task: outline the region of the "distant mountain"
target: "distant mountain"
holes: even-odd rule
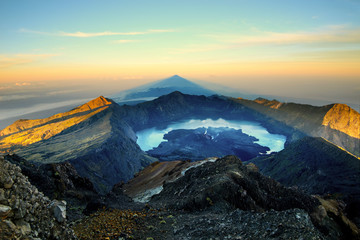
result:
[[[151,100],[160,96],[168,94],[175,91],[179,91],[186,94],[197,95],[201,95],[210,96],[216,93],[195,83],[188,80],[177,75],[172,76],[172,77],[151,83],[143,85],[139,87],[120,92],[120,93],[110,96],[114,101],[119,102],[139,102],[147,100]]]
[[[133,177],[133,174],[143,167],[152,162],[152,158],[146,156],[136,143],[136,136],[132,129],[127,123],[123,121],[119,115],[119,106],[111,100],[100,97],[91,101],[68,112],[57,114],[49,118],[34,120],[19,120],[6,128],[0,132],[0,152],[5,153],[15,153],[27,160],[42,163],[55,163],[68,161],[74,166],[80,175],[88,178],[93,182],[96,189],[101,192],[109,190],[111,186],[120,181],[126,181]]]

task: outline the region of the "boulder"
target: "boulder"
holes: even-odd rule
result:
[[[64,201],[53,200],[50,204],[50,209],[51,207],[54,216],[56,220],[60,223],[64,222],[66,219],[66,201],[62,200]]]
[[[11,211],[11,207],[4,205],[0,204],[0,217],[2,218],[6,218],[10,212]]]

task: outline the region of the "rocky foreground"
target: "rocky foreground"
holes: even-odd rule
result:
[[[163,190],[149,198],[147,203],[133,203],[134,210],[130,211],[125,209],[109,210],[104,208],[83,219],[76,224],[75,231],[81,239],[214,239],[359,239],[359,229],[343,215],[341,203],[336,200],[310,196],[296,189],[284,187],[276,181],[261,175],[253,164],[245,165],[236,157],[228,156],[214,161],[208,161],[201,164],[192,164],[188,162],[166,163],[153,164],[141,172],[132,180],[124,185],[117,185],[108,196],[104,204],[109,206],[116,199],[121,199],[128,209],[131,205],[124,194],[128,193],[136,198],[142,193],[149,194],[148,188],[159,189],[160,184]]]
[[[141,171],[130,183],[116,185],[108,195],[94,199],[88,203],[84,213],[90,214],[72,222],[66,218],[66,212],[78,211],[75,205],[70,205],[60,200],[51,200],[38,191],[21,172],[20,168],[4,159],[0,159],[0,239],[159,239],[360,239],[359,230],[343,213],[341,203],[333,199],[325,199],[305,194],[297,189],[284,187],[277,182],[260,174],[254,164],[245,165],[235,155],[196,164],[181,162],[171,164],[157,163]],[[152,182],[151,187],[155,188],[162,187],[161,192],[146,199],[147,202],[135,202],[123,193],[132,188],[138,194],[142,191],[147,191],[141,181]]]
[[[66,201],[51,200],[38,190],[35,186],[31,185],[27,178],[21,173],[21,169],[17,166],[10,163],[2,158],[0,158],[0,239],[76,239],[72,229],[67,226],[66,215]]]

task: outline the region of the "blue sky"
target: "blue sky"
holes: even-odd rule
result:
[[[67,87],[74,91],[73,85],[78,84],[105,94],[136,86],[150,81],[164,78],[177,74],[192,80],[202,80],[226,85],[239,90],[261,94],[302,98],[318,98],[355,104],[359,103],[360,55],[360,1],[340,0],[328,0],[306,1],[302,0],[244,1],[239,0],[157,1],[68,1],[50,1],[2,0],[0,4],[0,101],[15,92],[21,92],[21,97],[34,86],[43,86],[58,88]]]

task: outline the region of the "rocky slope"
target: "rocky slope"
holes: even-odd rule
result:
[[[152,196],[142,210],[101,210],[80,222],[75,228],[78,235],[85,239],[101,238],[107,236],[111,239],[117,239],[121,236],[125,239],[256,239],[359,239],[359,230],[344,214],[340,205],[336,200],[328,200],[308,195],[294,188],[287,188],[275,181],[260,174],[253,164],[245,165],[235,156],[229,156],[213,161],[208,161],[201,164],[185,162],[173,162],[153,164],[142,171],[132,180],[116,190],[124,189],[124,192],[136,198],[140,192],[146,192],[150,187],[163,186],[159,194]],[[131,231],[125,226],[131,226]],[[119,221],[123,224],[117,225]],[[129,209],[133,208],[128,204]]]
[[[333,144],[321,138],[306,137],[289,145],[283,150],[278,153],[267,156],[256,158],[250,161],[255,163],[263,174],[272,177],[286,186],[296,186],[306,191],[311,194],[327,194],[338,195],[338,198],[343,199],[347,204],[347,210],[353,220],[360,224],[360,165],[360,161],[355,157],[349,154]]]
[[[6,148],[17,145],[24,146],[32,144],[39,141],[48,139],[77,124],[89,118],[95,114],[104,110],[108,107],[105,107],[113,103],[101,96],[98,98],[91,101],[68,112],[57,114],[48,118],[35,120],[21,119],[15,122],[11,125],[0,131],[0,138],[1,136],[0,144],[1,148]]]
[[[359,157],[360,155],[360,114],[345,104],[333,104],[320,107],[302,104],[288,103],[282,103],[275,100],[270,101],[266,99],[260,98],[254,101],[251,101],[243,99],[233,99],[234,101],[244,105],[261,113],[285,124],[309,136],[318,137],[322,137],[343,148],[355,155]]]
[[[216,159],[208,159],[201,161],[196,162],[184,161],[175,161],[155,162],[141,171],[132,179],[126,183],[122,187],[124,195],[125,194],[133,199],[137,202],[148,202],[153,195],[157,194],[162,191],[164,182],[171,182],[183,176],[188,169],[201,165],[208,161],[213,161]]]
[[[347,153],[331,143],[321,138],[307,137],[288,145],[284,150],[269,156],[259,157],[252,160],[264,175],[270,176],[283,184],[287,186],[297,186],[302,188],[312,194],[329,194],[340,193],[345,196],[352,196],[355,198],[360,198],[360,161],[355,157]]]
[[[99,198],[99,194],[95,190],[93,185],[89,179],[79,176],[75,168],[68,162],[43,164],[28,161],[14,154],[4,156],[5,160],[20,167],[22,172],[37,189],[45,194],[49,199],[56,199],[65,200],[69,209],[67,213],[69,221],[83,217],[83,211],[89,203]]]
[[[188,170],[184,176],[173,182],[165,184],[163,189],[160,194],[154,196],[151,200],[152,203],[157,203],[175,209],[183,209],[191,211],[195,209],[206,209],[215,206],[217,211],[239,208],[243,210],[252,210],[261,212],[269,209],[282,210],[293,208],[299,208],[304,209],[310,212],[318,205],[318,201],[306,195],[291,189],[283,188],[280,184],[269,178],[263,176],[257,172],[248,169],[242,164],[241,160],[234,156],[228,156],[213,162],[209,162]]]
[[[245,211],[266,212],[265,216],[271,215],[268,210],[284,211],[295,208],[302,209],[308,213],[313,222],[324,234],[328,234],[327,238],[338,238],[338,229],[342,228],[343,236],[348,235],[350,237],[359,237],[359,230],[354,224],[346,220],[347,225],[341,223],[343,215],[338,218],[331,215],[330,211],[326,210],[325,202],[320,202],[315,198],[305,194],[295,189],[285,188],[277,182],[256,172],[253,167],[244,166],[240,160],[233,156],[228,156],[213,162],[209,162],[188,170],[183,177],[177,179],[176,181],[165,183],[162,190],[159,194],[152,197],[150,203],[172,209],[179,210],[183,210],[192,212],[201,210],[216,213],[230,212],[237,208]],[[333,222],[328,225],[328,221]]]
[[[97,191],[104,192],[110,190],[112,186],[120,181],[126,181],[133,177],[134,173],[144,166],[148,165],[154,160],[144,154],[136,143],[136,138],[135,134],[129,125],[120,118],[119,111],[120,106],[110,100],[100,97],[69,112],[58,114],[50,118],[39,120],[21,120],[8,127],[1,132],[3,136],[0,139],[0,147],[3,152],[8,152],[15,153],[29,161],[41,163],[56,163],[68,161],[74,166],[79,174],[91,180]]]
[[[10,163],[2,158],[0,158],[0,239],[75,239],[73,232],[67,224],[66,217],[66,202],[54,200],[52,201],[48,198],[29,182],[25,176],[21,172],[20,168]]]

